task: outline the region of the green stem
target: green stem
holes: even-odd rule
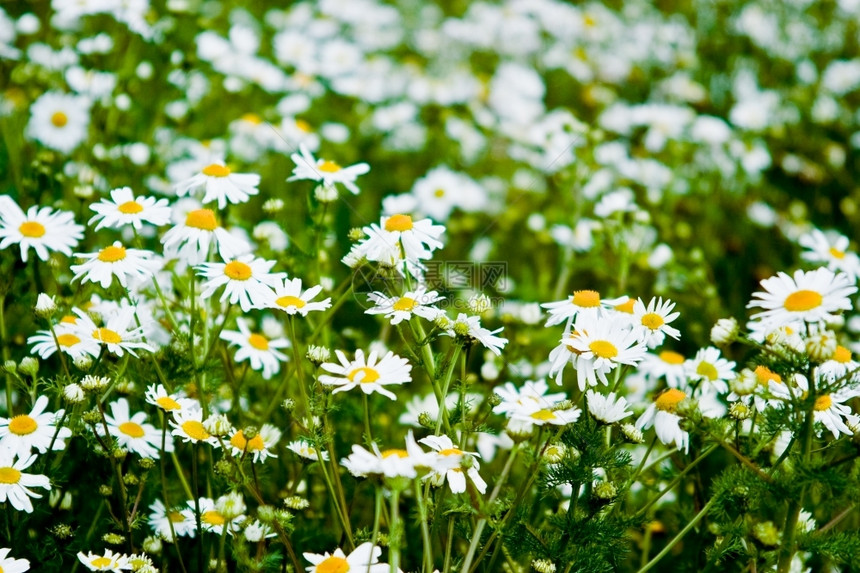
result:
[[[419,479],[413,480],[415,497],[417,501],[421,526],[423,545],[423,550],[424,566],[423,573],[431,573],[433,570],[432,543],[428,523],[428,518],[426,506],[424,502]]]
[[[403,527],[399,515],[399,506],[400,490],[396,487],[391,491],[390,506],[389,557],[390,561],[391,573],[399,573],[400,557],[400,552],[402,540],[402,533]]]
[[[198,539],[197,545],[198,565],[198,573],[203,573],[204,569],[204,553],[203,549],[204,537],[201,521],[201,515],[199,499],[198,472],[198,444],[194,443],[192,447],[192,481],[193,491],[194,509]],[[225,528],[229,525],[225,524]]]
[[[690,471],[710,454],[720,446],[717,444],[713,444],[688,465],[661,491],[636,513],[637,516],[645,515],[649,508],[652,506],[667,493],[673,489]]]
[[[695,527],[706,514],[710,510],[711,506],[715,503],[716,497],[712,497],[704,507],[690,521],[654,558],[638,571],[638,573],[644,573],[651,569],[676,546],[686,534]]]
[[[374,441],[373,439],[370,422],[369,403],[368,395],[362,392],[363,402],[364,415],[365,435],[366,433],[365,440],[369,448]]]
[[[304,377],[304,369],[302,366],[302,361],[301,354],[299,350],[299,342],[296,334],[294,322],[294,316],[289,315],[288,320],[290,336],[293,349],[293,353],[295,365],[294,369],[297,373],[298,382],[303,403],[304,410],[307,416],[311,418],[310,402],[308,396],[307,389]]]
[[[439,412],[436,423],[435,434],[440,436],[440,430],[444,424],[446,433],[451,434],[450,424],[448,420],[446,400],[457,359],[462,347],[458,344],[454,346],[453,353],[449,360],[448,367],[444,383],[439,393],[441,397],[439,400]]]

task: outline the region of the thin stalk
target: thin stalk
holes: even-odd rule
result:
[[[363,401],[364,417],[364,421],[366,437],[366,442],[369,448],[374,440],[373,439],[370,422],[369,404],[368,395],[363,393],[362,392]]]
[[[673,489],[681,480],[686,475],[697,465],[720,446],[717,444],[713,444],[688,465],[661,491],[636,513],[636,516],[641,516],[645,514],[651,506],[652,506],[667,493]]]
[[[713,497],[708,502],[690,521],[654,558],[638,571],[638,573],[645,573],[651,569],[676,546],[686,534],[695,527],[706,514],[714,503],[717,498]]]
[[[288,318],[289,331],[293,350],[294,361],[295,365],[294,369],[297,373],[297,377],[304,408],[306,415],[310,417],[311,413],[309,400],[304,375],[304,368],[302,368],[302,361],[301,354],[299,350],[299,342],[296,334],[294,322],[294,316],[290,315]]]
[[[461,346],[459,344],[454,347],[452,355],[449,360],[448,369],[445,377],[445,381],[440,392],[441,397],[439,401],[439,412],[436,423],[435,434],[438,436],[443,425],[445,426],[446,433],[450,433],[450,424],[448,421],[446,400],[457,359],[461,350]]]
[[[423,573],[431,573],[433,570],[432,543],[429,529],[427,511],[424,501],[420,485],[420,481],[416,478],[413,482],[415,497],[417,501],[421,526],[423,545]]]
[[[204,536],[201,521],[201,514],[199,500],[198,471],[198,443],[195,442],[192,446],[192,479],[194,506],[194,511],[197,530],[199,538],[197,543],[198,567],[198,573],[203,573],[204,569],[203,553],[203,548]]]
[[[337,515],[347,537],[350,546],[354,548],[354,543],[349,518],[346,512],[346,508],[340,505],[339,498],[326,469],[325,461],[319,448],[314,448],[317,454],[317,458],[321,468],[325,482],[334,504]],[[333,459],[334,452],[331,452],[329,457]]]
[[[374,484],[375,488],[374,517],[374,521],[371,539],[372,546],[375,547],[377,546],[382,510],[383,494],[381,485],[377,483]],[[371,565],[372,563],[368,562],[367,572],[369,573]]]
[[[167,494],[167,487],[165,455],[166,444],[167,424],[166,417],[163,411],[159,411],[159,415],[161,419],[162,427],[161,454],[159,457],[161,478],[162,497],[166,512],[170,511],[170,507]],[[175,549],[182,572],[187,573],[182,557],[182,553],[177,546],[177,539],[172,520],[168,518],[167,520],[171,535],[172,543]]]
[[[399,568],[400,562],[400,554],[402,539],[403,525],[399,516],[399,508],[400,490],[394,487],[391,493],[390,504],[389,554],[391,573],[397,573],[401,570]]]

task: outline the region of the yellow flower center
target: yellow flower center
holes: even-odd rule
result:
[[[170,522],[175,523],[181,523],[185,521],[185,517],[181,513],[177,511],[172,511],[167,513],[167,518]]]
[[[359,373],[363,373],[363,377],[360,382],[363,383],[371,383],[377,381],[380,377],[379,372],[373,368],[367,367],[361,367],[351,371],[348,375],[349,382],[352,382]]]
[[[814,409],[817,411],[824,411],[829,409],[832,404],[832,400],[830,395],[822,395],[817,398],[814,405]]]
[[[269,349],[269,343],[268,339],[263,336],[259,334],[253,333],[248,337],[248,343],[254,348],[258,350],[265,351]]]
[[[697,366],[696,373],[701,376],[703,376],[712,381],[718,379],[718,372],[716,368],[713,364],[703,361]]]
[[[332,556],[319,563],[316,567],[316,573],[346,573],[350,571],[350,566],[346,559],[340,557]]]
[[[98,341],[102,342],[106,344],[118,344],[122,342],[121,336],[116,332],[107,328],[97,328],[92,334],[93,338]]]
[[[839,250],[832,246],[829,250],[830,255],[837,259],[844,259],[845,255],[845,252]]]
[[[850,350],[843,346],[837,345],[836,351],[834,353],[832,360],[841,363],[846,363],[852,360],[852,354]]]
[[[181,409],[180,404],[175,400],[168,396],[156,398],[156,404],[165,410],[177,410]]]
[[[118,212],[125,214],[135,214],[139,213],[143,211],[143,206],[135,201],[127,201],[118,206]]]
[[[0,484],[17,484],[21,477],[21,472],[16,469],[12,467],[0,467]]]
[[[589,349],[597,356],[601,358],[608,359],[615,358],[618,354],[618,350],[611,342],[604,340],[598,340],[589,344]]]
[[[810,310],[816,308],[822,304],[823,298],[820,293],[810,290],[799,290],[787,296],[782,306],[787,310],[793,312],[801,312]]]
[[[382,458],[386,458],[394,456],[401,458],[405,458],[408,457],[408,452],[403,449],[389,449],[382,452],[381,453]]]
[[[324,172],[329,173],[333,173],[337,172],[341,170],[341,166],[335,162],[326,160],[318,165],[318,170]]]
[[[395,214],[387,219],[385,225],[385,229],[391,232],[398,231],[403,232],[411,230],[413,227],[413,221],[411,216],[400,214]]]
[[[684,356],[679,353],[672,351],[668,350],[664,350],[659,353],[659,358],[667,364],[678,365],[683,364],[684,360],[685,362]]]
[[[216,526],[225,525],[226,520],[222,514],[215,510],[210,510],[201,514],[201,521],[210,525]]]
[[[51,122],[55,127],[60,128],[64,127],[68,122],[68,116],[60,110],[51,115]]]
[[[38,424],[33,418],[28,415],[19,415],[14,417],[10,420],[8,428],[11,433],[18,435],[28,435],[36,431]]]
[[[444,189],[440,188],[439,188],[434,191],[434,195],[436,198],[440,198],[444,197],[446,193]]]
[[[412,311],[418,304],[416,300],[412,298],[408,297],[400,297],[393,305],[393,309],[396,311]]]
[[[446,456],[462,455],[463,451],[458,448],[447,448],[439,451],[439,455]]]
[[[629,298],[626,302],[615,306],[614,309],[619,312],[623,312],[629,314],[633,314],[633,308],[635,304],[635,300],[633,298]]]
[[[600,296],[598,292],[593,290],[580,290],[573,293],[572,303],[577,306],[587,308],[599,307],[600,303]]]
[[[232,172],[229,168],[223,165],[215,164],[211,164],[202,169],[202,174],[212,177],[224,177],[228,176]]]
[[[678,389],[668,389],[658,397],[655,402],[656,408],[669,413],[674,413],[679,403],[686,398],[686,394]]]
[[[651,330],[656,330],[665,324],[663,317],[656,313],[648,313],[643,315],[641,320],[641,324]]]
[[[254,113],[246,113],[241,116],[241,119],[245,121],[253,124],[258,125],[262,123],[262,118],[258,115]]]
[[[313,130],[311,125],[306,121],[302,119],[296,119],[295,124],[298,129],[306,133],[312,133]]]
[[[112,560],[106,557],[102,556],[96,558],[91,561],[91,565],[98,568],[103,568],[111,566]]]
[[[77,317],[73,315],[66,315],[61,318],[59,322],[62,324],[71,324],[73,325],[77,323]]]
[[[201,422],[194,420],[185,421],[181,426],[182,430],[191,438],[196,441],[203,441],[211,437]]]
[[[589,14],[585,14],[583,20],[583,24],[587,27],[592,28],[596,26],[597,25],[597,21],[595,17]]]
[[[80,338],[73,334],[68,333],[64,333],[57,336],[57,341],[60,346],[65,347],[71,347],[80,342]]]
[[[109,246],[99,251],[98,259],[103,262],[110,263],[116,262],[126,258],[126,249],[122,246]]]
[[[224,273],[229,279],[243,281],[248,280],[252,275],[252,270],[250,266],[240,261],[231,261],[225,265]]]
[[[300,309],[306,306],[306,302],[300,298],[291,295],[288,295],[280,297],[276,300],[276,304],[282,307],[294,307]]]
[[[141,425],[130,421],[122,423],[118,427],[119,431],[131,437],[136,438],[142,438],[145,434],[144,430]]]
[[[39,238],[45,235],[46,231],[45,227],[40,223],[33,221],[26,221],[19,226],[19,231],[24,237],[33,238]]]
[[[186,217],[185,225],[189,227],[201,229],[201,230],[214,231],[217,227],[217,223],[214,212],[208,209],[197,209],[189,212]]]
[[[531,417],[536,420],[547,421],[555,419],[557,417],[553,411],[546,409],[542,409],[538,411],[531,414]]]
[[[781,376],[775,373],[765,366],[760,365],[755,368],[754,372],[759,383],[764,386],[768,385],[769,381],[781,382]]]
[[[250,440],[246,439],[242,431],[240,430],[231,438],[230,443],[238,449],[252,451],[261,451],[265,449],[265,444],[261,436],[258,434]]]

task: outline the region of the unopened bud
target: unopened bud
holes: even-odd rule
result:
[[[34,310],[35,314],[39,317],[48,319],[56,312],[57,306],[55,298],[45,293],[40,293],[37,298],[37,301]]]
[[[32,357],[24,357],[21,361],[18,367],[19,372],[20,372],[34,378],[37,376],[39,368],[38,360]]]
[[[712,328],[710,334],[711,341],[718,346],[727,346],[736,340],[739,332],[739,325],[734,317],[719,319]]]
[[[742,402],[734,402],[729,409],[729,413],[732,418],[739,421],[748,419],[751,415],[751,409],[747,405]]]
[[[213,436],[224,437],[233,433],[233,428],[225,414],[212,414],[202,423],[206,431]]]

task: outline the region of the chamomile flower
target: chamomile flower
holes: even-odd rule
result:
[[[515,422],[519,422],[520,427],[527,426],[542,426],[547,425],[564,426],[576,422],[579,418],[582,412],[579,408],[571,407],[572,408],[558,409],[543,408],[530,412],[523,410],[517,410],[512,414],[511,419]]]
[[[229,441],[234,456],[242,456],[249,453],[253,458],[253,462],[260,462],[264,461],[269,457],[278,457],[272,451],[277,445],[281,438],[281,431],[271,424],[263,424],[259,429],[257,434],[250,439],[247,439],[242,430],[236,431],[231,437]]]
[[[182,397],[176,394],[169,394],[162,384],[155,385],[153,384],[146,389],[145,398],[148,403],[156,406],[166,413],[181,411],[185,411],[191,409],[199,409],[199,403],[195,400],[188,398]]]
[[[432,220],[426,219],[415,221],[410,215],[396,214],[389,217],[383,216],[379,224],[374,223],[367,227],[362,228],[367,237],[360,245],[360,253],[366,256],[368,260],[385,262],[390,258],[389,254],[392,248],[401,247],[403,259],[416,263],[431,258],[434,250],[441,248],[443,244],[439,239],[445,230],[444,226],[433,224]]]
[[[610,299],[602,299],[599,293],[593,290],[577,290],[565,300],[541,304],[541,306],[549,311],[549,317],[545,325],[552,326],[566,321],[568,329],[579,313],[599,313],[605,310],[611,309],[628,301],[627,296]]]
[[[174,538],[171,532],[171,527],[176,536],[196,537],[196,522],[193,510],[187,507],[179,509],[174,509],[168,510],[161,500],[155,500],[150,506],[150,512],[148,522],[153,531],[163,539],[173,542]]]
[[[60,324],[55,326],[56,341],[50,330],[41,330],[27,339],[27,343],[33,345],[31,353],[39,355],[43,359],[50,357],[58,350],[67,353],[73,360],[85,355],[97,355],[99,351],[98,343],[89,338],[83,339],[66,325]]]
[[[325,374],[318,377],[321,384],[337,386],[332,393],[344,392],[358,387],[366,394],[377,392],[393,400],[397,399],[395,394],[385,389],[387,385],[403,384],[411,381],[410,371],[412,367],[406,359],[400,357],[389,351],[386,355],[379,359],[376,350],[370,352],[366,360],[363,350],[359,349],[351,362],[341,350],[335,350],[339,363],[325,363],[321,365],[322,369],[334,375]]]
[[[0,450],[6,450],[15,454],[20,458],[26,458],[34,449],[41,454],[47,452],[53,441],[53,450],[61,450],[65,448],[65,440],[71,437],[71,430],[66,427],[57,428],[58,421],[63,417],[64,410],[60,410],[54,413],[45,412],[49,401],[47,397],[43,395],[38,397],[29,414],[22,414],[8,418],[0,418]]]
[[[719,349],[712,347],[708,347],[699,350],[695,357],[685,362],[685,368],[687,376],[691,383],[700,382],[701,384],[697,389],[697,394],[715,392],[722,394],[728,393],[728,381],[734,378],[735,362],[722,358]]]
[[[89,208],[97,214],[88,221],[89,226],[97,222],[94,231],[104,228],[118,229],[131,224],[136,230],[140,230],[145,222],[157,226],[162,226],[170,223],[171,211],[167,199],[157,199],[153,197],[135,197],[132,190],[128,187],[116,188],[110,192],[111,200],[103,199],[98,203],[91,204]]]
[[[221,160],[208,165],[191,177],[175,185],[176,194],[181,197],[200,189],[205,191],[201,202],[206,204],[217,200],[219,209],[224,209],[228,203],[237,204],[247,202],[251,196],[259,193],[258,187],[261,179],[258,174],[246,173],[235,173]]]
[[[260,333],[252,332],[243,318],[237,320],[238,331],[225,330],[220,334],[221,339],[239,347],[234,357],[235,362],[240,362],[246,360],[250,361],[251,368],[256,371],[261,371],[264,378],[268,379],[280,371],[280,363],[287,361],[287,356],[278,350],[289,347],[288,339],[282,338],[271,339]]]
[[[389,297],[379,292],[372,292],[367,295],[370,302],[374,303],[373,307],[366,310],[365,314],[384,314],[390,321],[391,325],[396,325],[405,320],[410,320],[413,315],[422,317],[432,321],[443,311],[432,305],[443,299],[436,291],[429,291],[423,286],[418,286],[415,290],[406,292],[401,296]]]
[[[88,315],[79,309],[73,309],[78,318],[76,323],[75,333],[83,339],[92,340],[106,347],[108,351],[121,357],[126,351],[137,357],[135,350],[155,351],[152,347],[142,340],[143,336],[143,327],[133,326],[135,311],[134,307],[126,306],[119,309],[116,313],[109,317],[107,323],[102,327],[98,327]],[[99,355],[95,352],[94,357]]]
[[[322,286],[316,285],[302,292],[302,280],[298,278],[284,280],[274,285],[274,291],[273,295],[266,304],[267,308],[278,309],[283,311],[290,315],[299,314],[304,317],[313,311],[321,311],[331,307],[331,298],[327,297],[323,301],[312,301],[322,290]]]
[[[501,402],[493,408],[493,413],[511,415],[519,411],[532,412],[543,409],[550,409],[560,402],[566,399],[566,394],[562,393],[547,394],[549,387],[543,379],[535,381],[526,381],[522,387],[518,388],[511,382],[494,388],[494,393],[501,398]]]
[[[634,327],[640,338],[650,349],[662,344],[667,335],[677,340],[680,336],[680,332],[668,324],[673,321],[681,314],[677,312],[672,312],[675,304],[669,300],[657,299],[652,298],[646,307],[642,299],[637,299],[633,306]]]
[[[586,392],[586,398],[589,411],[594,418],[606,424],[613,424],[633,414],[628,408],[628,403],[624,397],[617,397],[613,391],[607,397],[591,389]]]
[[[840,434],[853,435],[854,433],[846,422],[855,427],[860,420],[860,416],[855,415],[850,406],[843,403],[855,397],[860,393],[857,389],[846,388],[836,392],[820,394],[815,400],[813,412],[815,421],[823,424],[833,435],[834,439],[838,439]]]
[[[685,367],[686,359],[682,354],[672,350],[663,350],[658,353],[646,353],[638,366],[640,371],[645,377],[649,385],[654,386],[660,379],[664,379],[670,387],[677,388],[686,383],[687,375]]]
[[[472,452],[466,452],[457,447],[449,437],[445,435],[439,436],[428,436],[418,441],[436,451],[436,459],[430,472],[422,479],[429,480],[433,486],[440,486],[447,480],[451,493],[462,493],[466,491],[467,476],[481,494],[486,492],[487,485],[479,473],[478,453]],[[464,467],[464,460],[469,457],[468,467]]]
[[[303,458],[314,461],[318,461],[317,450],[309,441],[302,439],[290,442],[287,446],[287,448]],[[324,461],[329,461],[329,453],[321,449],[319,453]]]
[[[67,94],[56,91],[48,91],[41,95],[33,104],[30,109],[30,119],[27,125],[26,135],[51,149],[67,154],[71,153],[87,138],[90,119],[90,108],[93,102],[86,96]]]
[[[144,458],[156,459],[160,457],[162,438],[162,432],[152,425],[145,422],[147,417],[144,412],[138,412],[130,416],[128,401],[123,397],[109,404],[110,414],[105,414],[108,431],[116,440],[118,446]],[[165,439],[165,446],[164,451],[168,453],[173,451],[173,438]],[[96,425],[96,431],[103,436],[103,429]]]
[[[82,552],[78,552],[77,557],[82,564],[92,571],[104,571],[116,573],[120,573],[124,570],[130,570],[131,566],[127,556],[123,554],[113,552],[109,549],[105,549],[104,553],[98,554],[92,553],[91,551],[86,554]]]
[[[188,212],[182,222],[176,225],[166,232],[161,240],[164,247],[164,257],[170,259],[178,258],[185,264],[196,265],[205,261],[208,257],[213,245],[217,247],[217,251],[224,260],[231,260],[250,251],[250,245],[233,236],[218,224],[214,211],[207,209],[196,209]]]
[[[623,321],[606,318],[598,320],[597,315],[593,315],[584,320],[582,326],[577,323],[577,334],[561,341],[580,353],[576,361],[576,365],[578,384],[581,391],[585,390],[586,385],[595,386],[599,380],[605,385],[609,384],[606,374],[623,365],[635,365],[646,355],[646,345],[639,341],[635,332],[624,328]]]
[[[22,573],[30,570],[30,562],[26,559],[18,559],[7,556],[11,552],[11,548],[0,548],[0,570],[4,573]]]
[[[313,565],[306,568],[307,573],[345,573],[349,572],[362,573],[387,573],[390,569],[389,564],[378,562],[382,552],[381,548],[374,545],[370,542],[365,542],[358,546],[348,556],[339,548],[332,553],[327,552],[323,554],[303,553],[303,557]]]
[[[0,251],[14,244],[19,244],[22,260],[27,263],[29,248],[33,249],[41,261],[48,261],[49,252],[55,251],[69,256],[82,238],[84,227],[74,223],[74,216],[71,212],[55,211],[49,207],[31,206],[26,213],[7,195],[0,195]]]
[[[800,237],[797,242],[807,250],[801,253],[801,258],[809,262],[827,266],[831,271],[844,273],[853,280],[857,279],[860,274],[860,258],[856,253],[849,251],[849,239],[842,235],[834,233],[826,234],[816,228]]]
[[[479,316],[470,316],[460,312],[458,316],[454,321],[451,321],[449,327],[445,330],[445,334],[449,336],[461,337],[471,344],[476,341],[497,356],[500,356],[502,349],[508,344],[508,339],[496,336],[494,336],[502,331],[503,327],[491,331],[481,325],[481,321]]]
[[[146,250],[127,248],[120,242],[116,241],[111,245],[92,253],[75,253],[76,257],[86,259],[85,263],[70,266],[74,275],[72,282],[79,280],[83,283],[89,282],[98,283],[104,288],[109,288],[115,276],[122,287],[129,288],[129,278],[142,280],[152,276],[161,267],[161,263],[153,258],[153,253]]]
[[[197,443],[204,442],[216,447],[220,445],[217,437],[211,435],[206,429],[203,424],[203,412],[199,408],[194,410],[178,411],[173,411],[173,419],[169,422],[172,428],[171,435],[181,438],[183,442]]]
[[[367,163],[360,163],[347,167],[343,167],[332,161],[328,160],[316,159],[304,144],[300,144],[300,153],[291,153],[291,158],[296,165],[293,170],[293,174],[287,181],[305,180],[320,181],[324,187],[333,188],[339,183],[348,189],[352,194],[358,194],[360,190],[354,183],[358,176],[369,172],[370,168]]]
[[[270,272],[275,262],[256,257],[252,254],[247,254],[236,259],[227,261],[223,263],[204,263],[196,267],[198,274],[206,279],[200,296],[204,299],[211,297],[220,287],[225,286],[220,301],[228,300],[232,304],[239,304],[243,312],[247,312],[254,308],[264,307],[274,296],[273,288],[285,277],[285,273],[274,273]]]
[[[223,496],[218,499],[218,503],[210,498],[199,498],[199,505],[202,531],[204,531],[216,534],[221,536],[226,528],[227,535],[232,535],[241,531],[242,525],[246,518],[243,508],[244,504],[240,503],[239,509],[242,509],[238,515],[227,515],[217,507],[228,496]],[[192,499],[187,502],[188,507],[193,511],[195,510],[195,503]]]
[[[42,488],[50,491],[51,487],[48,477],[44,475],[24,473],[24,470],[31,466],[37,459],[36,455],[19,456],[15,461],[16,452],[0,447],[0,503],[8,502],[15,510],[33,513],[33,507],[30,498],[40,499],[42,496],[27,488]]]
[[[688,397],[686,392],[675,388],[670,388],[658,396],[655,400],[638,419],[635,425],[640,430],[649,428],[654,425],[658,439],[665,445],[675,444],[676,447],[687,452],[689,448],[689,434],[680,428],[679,422],[681,418],[675,413],[680,402]]]
[[[760,282],[765,291],[752,294],[754,299],[746,307],[751,308],[763,308],[763,311],[753,315],[751,319],[760,321],[775,327],[786,325],[799,321],[810,323],[819,323],[832,320],[837,312],[853,308],[849,296],[857,292],[857,288],[846,274],[833,272],[826,267],[807,272],[799,270],[795,272],[793,277],[781,272]]]
[[[355,477],[365,477],[369,475],[378,475],[388,478],[395,478],[400,477],[413,478],[417,477],[416,462],[407,449],[398,448],[381,450],[374,441],[370,451],[359,445],[353,445],[351,454],[341,460],[341,464]]]

